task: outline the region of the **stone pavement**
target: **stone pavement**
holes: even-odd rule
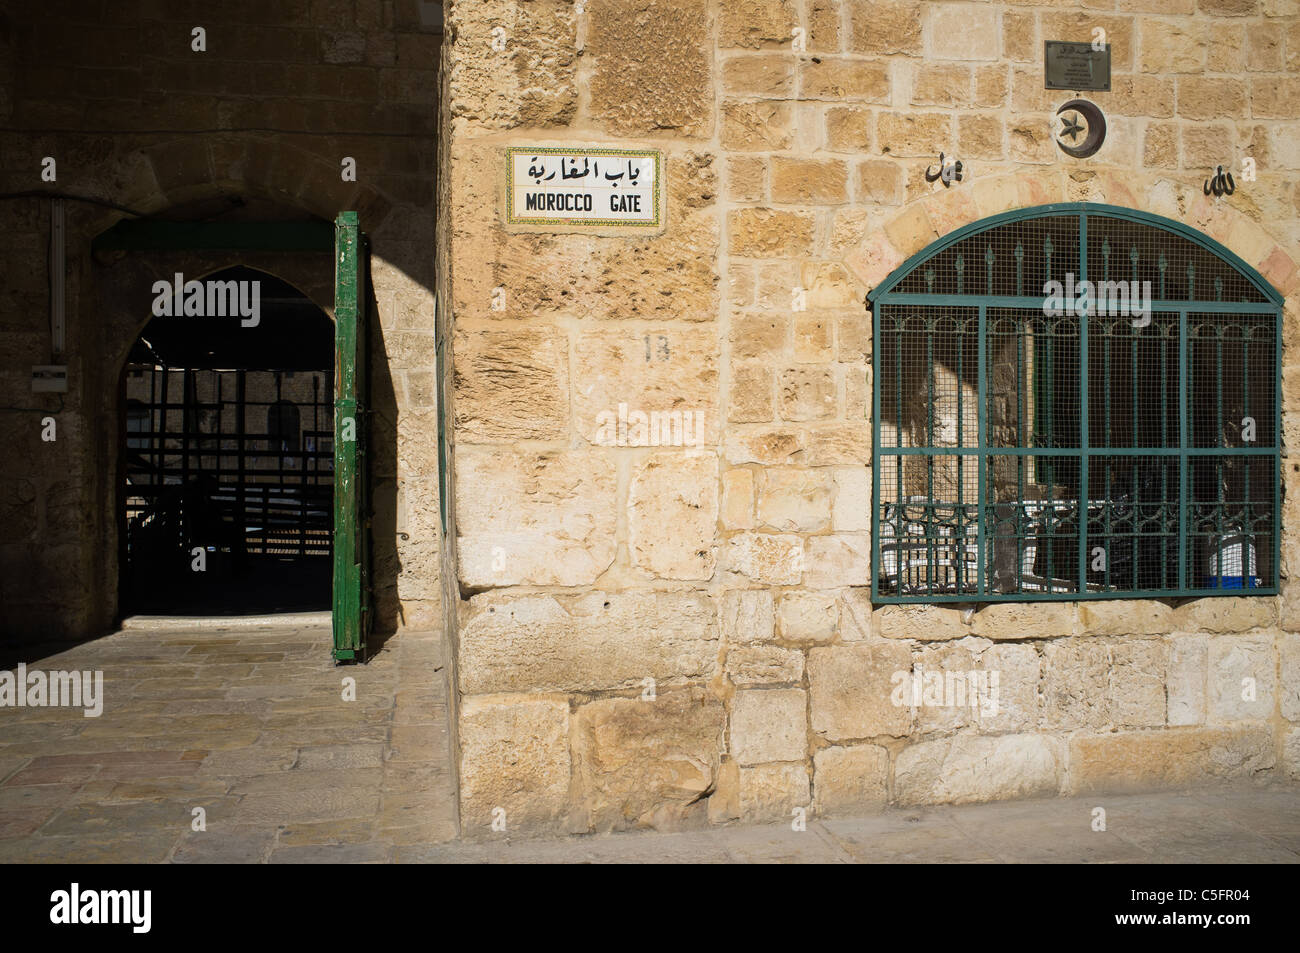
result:
[[[98,718],[85,718],[82,708],[0,707],[0,862],[280,862],[389,860],[398,846],[435,843],[456,837],[454,778],[449,753],[446,677],[439,634],[407,631],[389,638],[367,665],[334,666],[328,613],[245,620],[134,619],[116,634],[54,653],[27,653],[28,670],[103,670],[104,711]],[[343,701],[343,678],[356,679],[355,701]],[[206,831],[193,831],[195,807],[206,813]]]
[[[75,647],[27,657],[28,670],[103,670],[105,679],[104,713],[87,719],[79,708],[0,708],[0,862],[448,862],[452,863],[731,862],[1209,862],[1300,863],[1300,787],[1227,786],[1172,793],[1026,801],[904,810],[857,818],[810,819],[802,832],[788,824],[529,840],[502,835],[478,842],[456,841],[455,791],[447,727],[447,677],[438,633],[406,632],[390,637],[367,666],[333,666],[327,614],[244,620],[131,620],[122,632]],[[342,700],[344,677],[356,678],[356,701]],[[195,807],[205,810],[207,831],[191,830]],[[1106,831],[1092,830],[1096,807],[1105,808]]]
[[[636,833],[532,841],[458,842],[435,846],[404,846],[396,849],[397,862],[490,863],[1300,863],[1300,787],[1281,788],[1221,787],[1187,792],[1023,801],[891,811],[876,816],[808,821],[804,831],[793,831],[790,824],[721,828],[674,834]],[[1092,830],[1095,807],[1106,809],[1106,831]]]

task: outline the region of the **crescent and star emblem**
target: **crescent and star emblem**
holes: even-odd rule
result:
[[[1067,102],[1058,109],[1056,115],[1062,117],[1055,139],[1062,151],[1075,158],[1086,158],[1095,154],[1104,142],[1106,131],[1106,122],[1103,114],[1096,104],[1084,99],[1075,99]],[[1084,136],[1082,142],[1078,142],[1080,134]]]

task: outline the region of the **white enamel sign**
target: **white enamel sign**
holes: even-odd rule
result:
[[[507,151],[507,225],[543,225],[637,226],[655,228],[661,224],[660,179],[662,156],[658,150],[592,149],[510,147]]]

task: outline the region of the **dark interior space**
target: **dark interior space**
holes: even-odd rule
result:
[[[250,300],[255,288],[260,301],[258,323],[246,326],[239,314],[154,316],[134,344],[121,376],[123,477],[120,488],[120,519],[124,529],[121,590],[123,614],[242,615],[330,608],[333,481],[333,324],[323,311],[291,285],[253,268],[235,267],[204,277],[203,283],[236,282]]]

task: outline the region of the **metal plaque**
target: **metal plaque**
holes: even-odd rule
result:
[[[1045,41],[1045,88],[1064,90],[1086,90],[1109,91],[1111,87],[1111,46],[1107,43],[1103,49],[1097,49],[1089,42]]]

